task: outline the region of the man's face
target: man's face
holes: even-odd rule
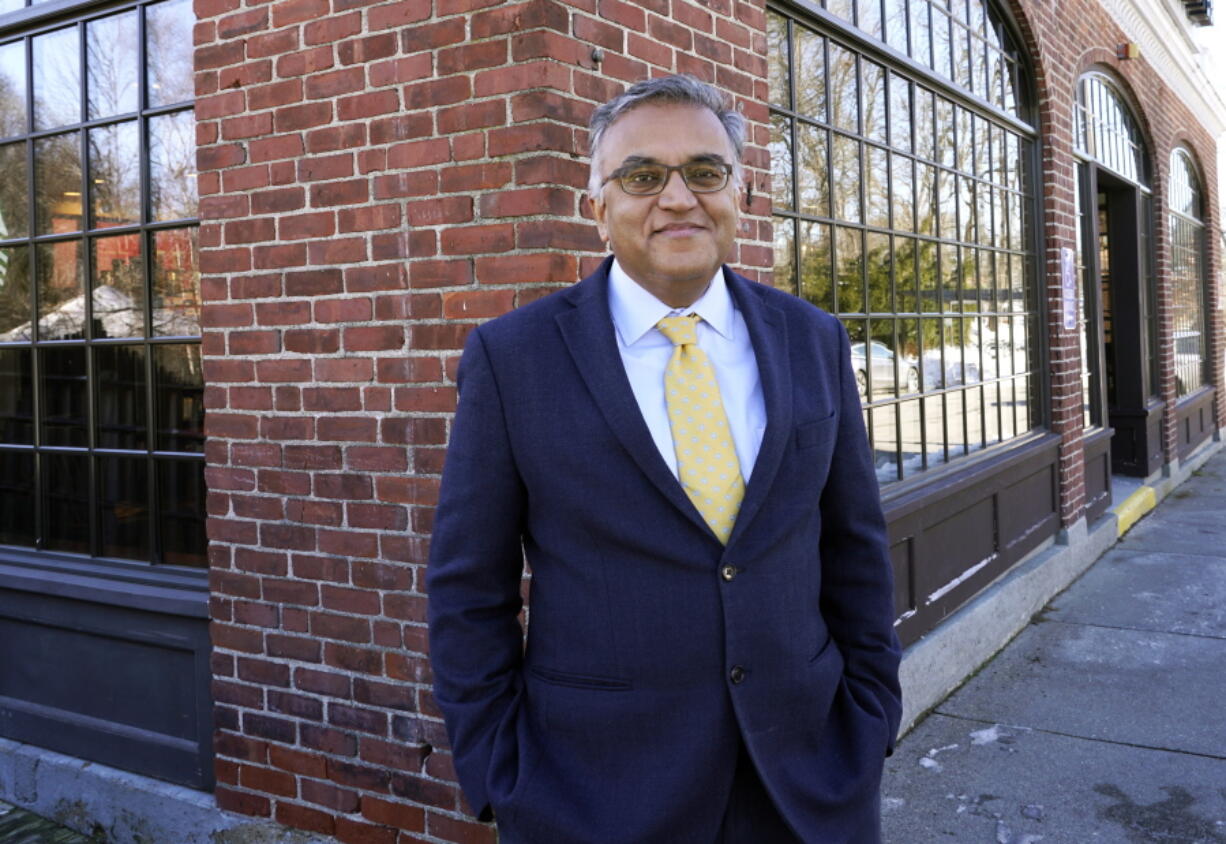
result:
[[[628,275],[663,302],[679,308],[694,303],[732,248],[738,223],[737,190],[732,178],[724,188],[714,193],[693,193],[686,185],[679,172],[672,171],[662,192],[649,196],[628,195],[615,180],[608,182],[591,203],[599,231]],[[716,114],[705,108],[687,105],[645,104],[623,115],[606,130],[595,166],[602,181],[629,161],[648,161],[671,166],[715,158],[734,165],[736,152]]]

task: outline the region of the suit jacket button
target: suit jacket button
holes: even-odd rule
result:
[[[724,581],[732,581],[738,573],[738,569],[733,565],[729,564],[721,567],[721,576]]]
[[[734,685],[739,684],[745,679],[745,671],[741,666],[737,665],[732,668],[729,675],[730,680]]]

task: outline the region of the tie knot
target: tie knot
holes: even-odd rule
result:
[[[697,333],[696,328],[699,317],[695,314],[663,318],[656,326],[675,346],[691,344],[697,344]]]

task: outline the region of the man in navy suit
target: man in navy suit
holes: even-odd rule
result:
[[[724,266],[737,234],[744,121],[718,91],[690,76],[642,81],[596,111],[591,126],[591,200],[595,219],[613,254],[587,280],[473,330],[459,370],[459,398],[436,516],[428,578],[434,693],[447,722],[458,779],[474,812],[497,821],[502,841],[517,844],[879,842],[879,783],[900,720],[899,659],[885,528],[845,332],[837,320],[793,296],[744,279]],[[706,418],[721,480],[699,479],[678,393],[693,389]],[[525,557],[533,574],[526,648],[522,642],[520,585]]]

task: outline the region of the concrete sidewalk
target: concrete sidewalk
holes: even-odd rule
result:
[[[1226,844],[1226,452],[1218,453],[1107,552],[1079,581],[1058,597],[1000,653],[905,736],[888,762],[882,794],[886,842],[893,844],[954,841],[1011,844],[1107,842],[1185,844]]]

